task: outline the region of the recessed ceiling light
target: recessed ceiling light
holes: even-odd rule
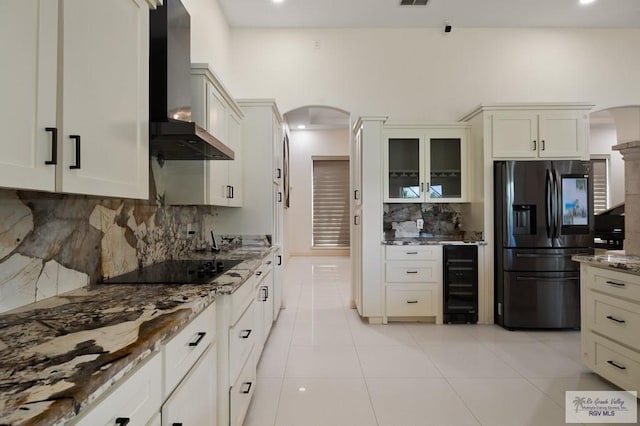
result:
[[[285,1],[283,0],[272,0],[274,4],[275,3],[281,3]]]
[[[301,124],[296,127],[299,129],[306,129],[306,126],[303,124]]]
[[[589,4],[595,2],[595,0],[580,0],[580,4],[584,4],[582,5]]]
[[[306,388],[305,387],[301,387],[297,390],[299,390],[299,392],[305,392],[306,390]]]

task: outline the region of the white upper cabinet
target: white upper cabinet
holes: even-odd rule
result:
[[[149,5],[143,0],[65,0],[62,5],[64,27],[62,33],[62,118],[59,142],[62,146],[61,191],[65,192],[136,198],[148,198],[148,143],[148,93]]]
[[[192,64],[191,75],[192,101],[192,120],[234,151],[234,160],[184,160],[166,161],[162,170],[166,191],[165,196],[167,204],[185,204],[239,207],[243,206],[242,147],[242,126],[243,112],[207,64]],[[191,191],[183,191],[187,186]]]
[[[507,104],[493,111],[492,106],[487,106],[487,121],[488,137],[491,144],[491,154],[493,158],[507,159],[566,158],[580,159],[588,157],[587,147],[588,129],[588,112],[590,104],[580,108],[580,104],[564,106],[558,106],[542,105],[538,108],[514,105],[511,110]]]
[[[1,0],[0,5],[0,50],[5,58],[2,67],[0,83],[0,125],[4,131],[0,145],[0,186],[49,191],[55,191],[55,165],[46,163],[56,160],[55,143],[56,134],[54,130],[47,132],[47,128],[56,129],[57,35],[57,2],[30,0]]]
[[[467,147],[469,136],[469,126],[457,124],[416,126],[398,125],[385,126],[384,159],[384,202],[463,202],[468,200],[467,189],[468,170]]]
[[[68,0],[62,1],[12,0],[0,4],[0,30],[3,52],[9,52],[11,66],[3,66],[2,94],[10,94],[0,100],[1,122],[8,133],[0,148],[0,186],[130,198],[148,198],[148,36],[149,4],[144,0]]]

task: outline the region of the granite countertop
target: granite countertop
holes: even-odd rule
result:
[[[245,282],[272,249],[268,247],[250,247],[217,254],[221,258],[245,260],[209,284],[173,285],[98,284],[50,298],[0,315],[0,425],[41,425],[64,424],[108,389],[115,382],[172,337],[188,322],[213,302],[217,294],[231,294]],[[212,253],[200,253],[196,256],[204,259],[212,257]]]
[[[603,255],[581,256],[573,256],[572,260],[592,265],[592,266],[609,268],[623,272],[640,275],[640,256],[635,256],[625,255],[623,251],[612,251]]]
[[[469,244],[486,245],[485,240],[467,239],[451,239],[435,237],[405,237],[401,238],[398,238],[383,240],[382,245],[408,246],[425,245],[434,245],[457,244]]]

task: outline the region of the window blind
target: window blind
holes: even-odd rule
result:
[[[592,158],[593,171],[594,213],[596,214],[609,208],[608,201],[609,192],[608,189],[608,158]]]
[[[350,244],[349,197],[349,161],[345,160],[313,159],[313,248],[348,248]]]

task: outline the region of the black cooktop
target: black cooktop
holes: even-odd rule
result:
[[[102,280],[102,284],[131,284],[135,283],[144,284],[205,284],[209,283],[214,279],[242,261],[243,260],[214,260],[170,260],[138,269],[122,275],[108,278]]]

